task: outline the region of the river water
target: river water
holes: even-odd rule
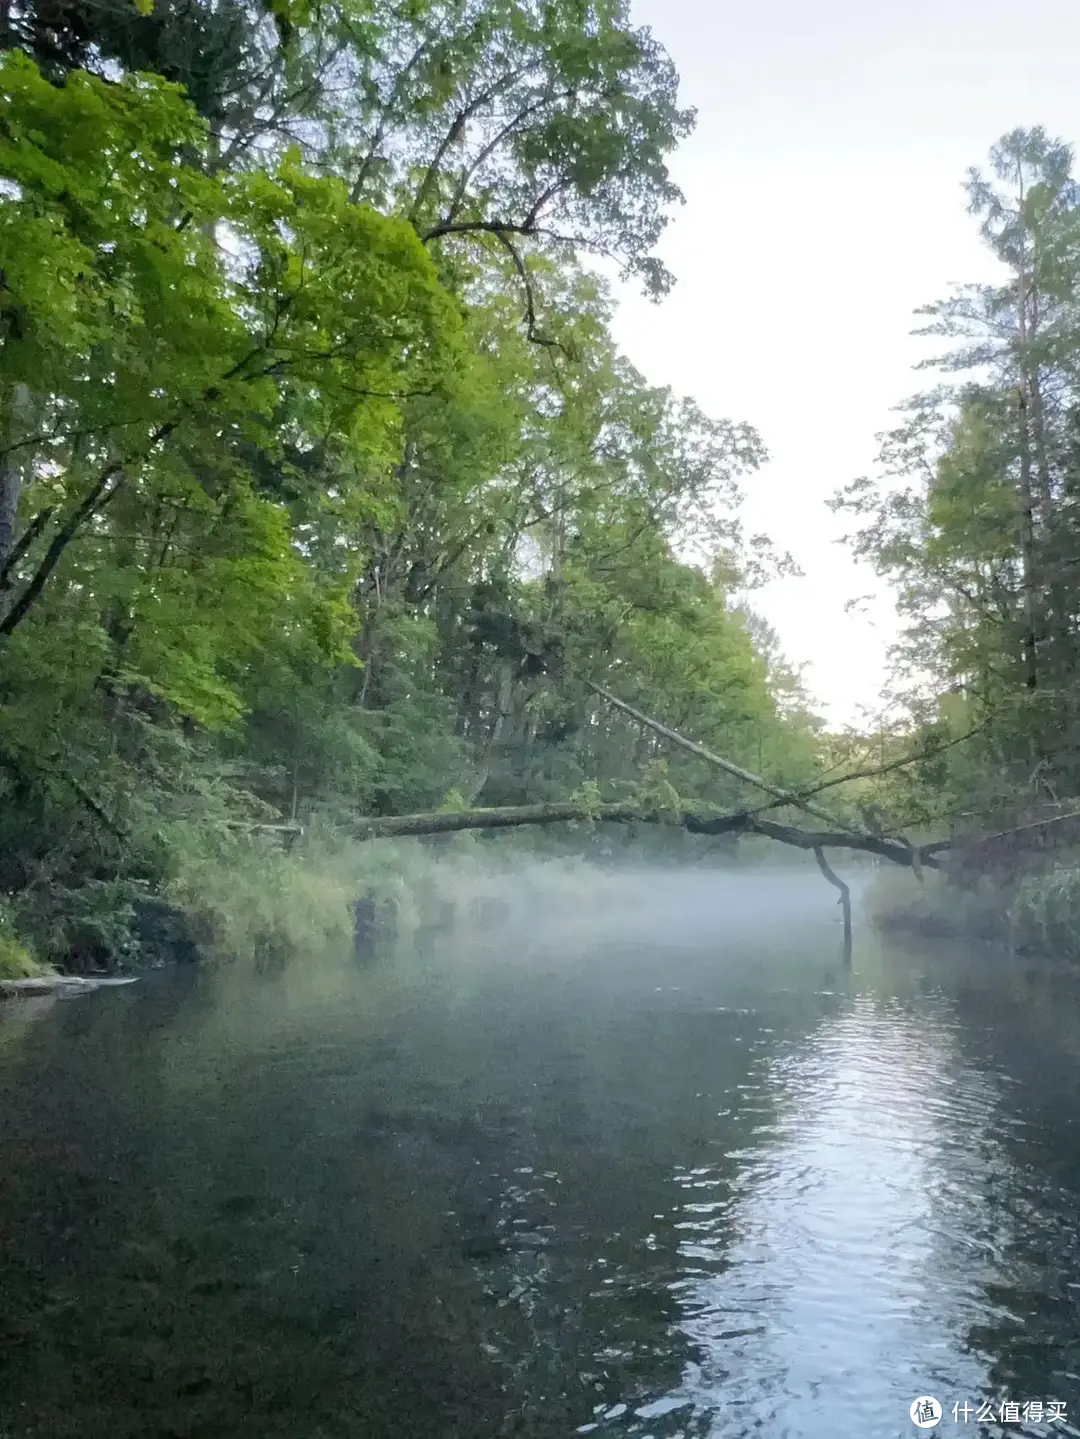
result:
[[[852,971],[843,969],[833,897],[817,876],[642,875],[598,879],[590,899],[548,900],[493,930],[459,934],[366,966],[315,958],[279,971],[182,969],[37,1011],[9,1005],[0,1022],[0,1428],[3,1439],[225,1439],[482,1439],[506,1436],[683,1439],[885,1439],[920,1433],[908,1412],[919,1395],[942,1405],[939,1435],[1080,1434],[1080,983],[1066,967],[1013,960],[982,947],[883,942],[860,928]]]

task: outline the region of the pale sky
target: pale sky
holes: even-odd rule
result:
[[[883,680],[885,650],[895,630],[891,600],[883,598],[870,618],[844,615],[844,600],[882,587],[833,542],[846,523],[824,504],[835,488],[873,468],[876,434],[895,422],[890,409],[929,381],[910,369],[931,342],[910,338],[913,309],[947,294],[949,284],[993,278],[994,266],[966,209],[961,185],[969,165],[984,165],[990,144],[1013,127],[1043,124],[1053,136],[1080,143],[1080,5],[1071,0],[840,0],[760,0],[754,5],[716,4],[708,0],[634,0],[634,19],[650,26],[669,51],[682,77],[682,101],[698,108],[698,127],[673,160],[672,172],[687,198],[665,235],[660,252],[679,282],[659,307],[623,290],[614,334],[647,380],[693,396],[708,414],[752,422],[770,450],[771,462],[748,482],[747,529],[766,531],[801,564],[805,578],[774,583],[752,600],[778,631],[790,660],[805,663],[808,686],[832,725],[854,721],[861,705],[876,708]]]

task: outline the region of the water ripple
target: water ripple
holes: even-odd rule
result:
[[[994,1079],[964,1063],[956,1054],[955,1025],[941,1001],[927,998],[918,1013],[864,996],[820,1027],[811,1040],[773,1058],[766,1079],[775,1110],[766,1147],[727,1150],[725,1160],[742,1166],[736,1183],[715,1203],[691,1197],[700,1187],[724,1185],[722,1174],[704,1166],[678,1170],[672,1180],[686,1195],[679,1209],[680,1254],[696,1275],[677,1287],[682,1329],[698,1357],[687,1366],[681,1387],[663,1402],[697,1416],[694,1432],[732,1439],[748,1436],[914,1433],[905,1412],[912,1398],[935,1382],[949,1394],[979,1394],[989,1381],[985,1365],[967,1349],[968,1329],[977,1313],[987,1318],[979,1283],[1003,1264],[1009,1240],[1001,1213],[988,1207],[985,1180],[1001,1150]]]

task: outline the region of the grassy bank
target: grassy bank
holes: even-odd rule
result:
[[[171,830],[169,865],[151,884],[132,879],[90,882],[74,891],[55,886],[26,894],[0,911],[0,978],[22,978],[51,968],[69,973],[130,972],[171,962],[280,964],[352,948],[355,905],[366,900],[377,919],[374,940],[380,949],[413,941],[426,926],[449,923],[448,916],[489,915],[511,903],[534,907],[578,900],[595,884],[595,869],[583,867],[580,856],[540,852],[469,834],[358,843],[330,825],[315,824],[291,846],[274,833],[193,827],[189,836]]]
[[[134,878],[88,882],[74,890],[55,885],[25,892],[0,907],[0,977],[23,978],[49,967],[75,974],[130,971],[176,961],[225,961],[249,956],[283,959],[300,952],[348,943],[352,935],[352,902],[369,894],[404,898],[407,887],[402,860],[382,844],[363,846],[339,843],[329,834],[308,835],[294,849],[286,849],[277,836],[225,831],[213,835],[203,828],[191,834],[189,844],[175,842],[167,869],[151,881]]]

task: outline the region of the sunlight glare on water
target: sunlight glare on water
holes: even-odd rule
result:
[[[698,1271],[681,1285],[685,1332],[702,1358],[688,1366],[681,1393],[700,1411],[716,1413],[715,1435],[766,1432],[777,1437],[826,1433],[839,1414],[860,1433],[882,1432],[887,1415],[903,1416],[913,1395],[937,1388],[952,1395],[977,1394],[987,1378],[983,1366],[957,1358],[970,1317],[967,1301],[979,1256],[964,1236],[979,1230],[978,1166],[964,1161],[968,1150],[986,1151],[995,1097],[985,1077],[956,1070],[950,1024],[940,1005],[924,1005],[916,1015],[862,994],[847,1012],[826,1020],[807,1046],[771,1062],[768,1081],[780,1096],[781,1118],[773,1125],[768,1149],[748,1159],[729,1198],[708,1204],[690,1198],[712,1181],[693,1171],[679,1177],[689,1196],[682,1206],[683,1257]]]

